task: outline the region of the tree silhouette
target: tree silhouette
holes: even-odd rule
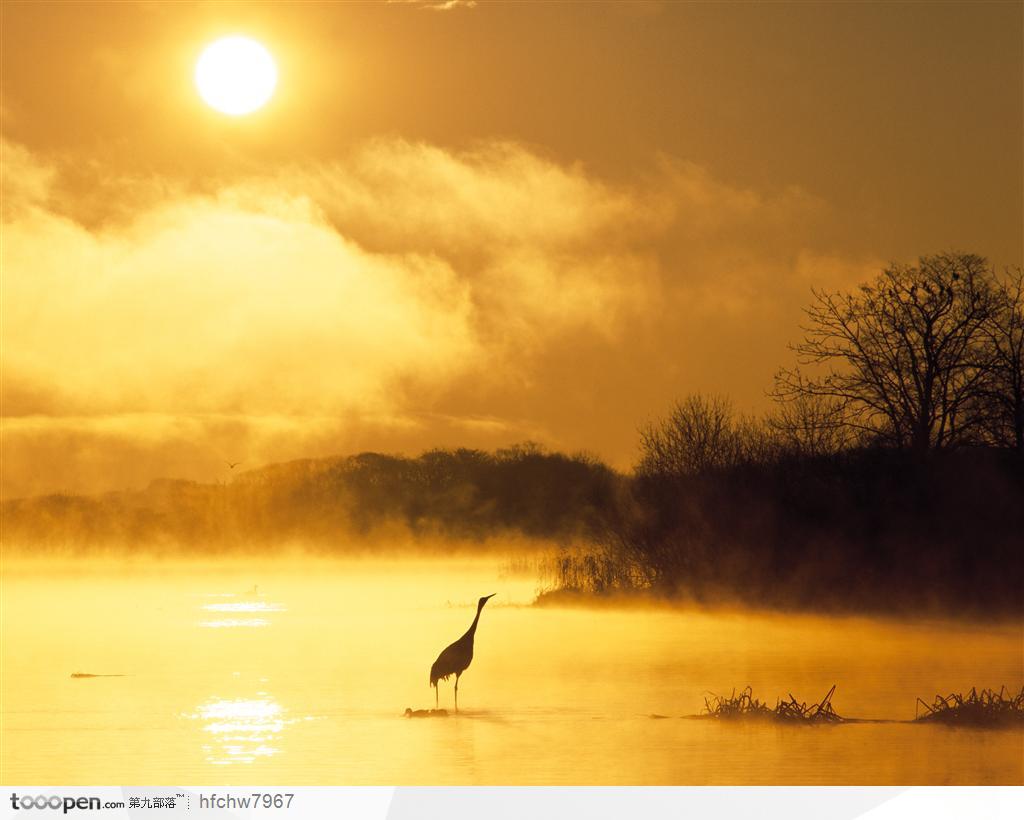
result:
[[[983,338],[999,308],[1000,296],[985,258],[969,254],[947,253],[921,257],[917,265],[890,265],[871,283],[850,294],[813,290],[814,301],[806,311],[805,338],[791,348],[797,353],[798,367],[777,373],[774,396],[784,402],[813,398],[831,401],[845,426],[889,445],[921,452],[980,441],[984,420],[977,411],[989,370],[984,363]]]
[[[834,455],[856,442],[843,422],[842,404],[831,398],[809,395],[803,395],[779,405],[774,412],[766,417],[765,423],[774,436],[776,447],[782,451],[795,455],[809,457]]]
[[[1024,272],[1019,268],[1009,272],[1007,277],[998,287],[998,306],[981,328],[988,376],[981,413],[985,416],[987,428],[993,443],[1006,447],[1011,447],[1024,455]]]
[[[740,440],[731,403],[727,398],[694,394],[675,404],[666,419],[646,425],[640,429],[641,443],[641,459],[636,469],[639,475],[694,475],[731,465],[739,459]]]

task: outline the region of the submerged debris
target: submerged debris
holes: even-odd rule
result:
[[[752,696],[752,687],[748,686],[737,696],[735,691],[729,696],[721,696],[710,693],[711,699],[705,698],[705,706],[707,715],[724,719],[749,718],[766,718],[771,716],[772,712],[765,703]]]
[[[762,719],[790,723],[808,724],[845,722],[846,719],[835,712],[831,704],[831,700],[836,688],[834,684],[821,701],[808,703],[798,702],[791,693],[788,700],[777,699],[774,709],[753,696],[751,686],[747,687],[737,695],[735,691],[729,696],[721,696],[710,693],[711,699],[705,698],[705,705],[707,716],[722,719]]]
[[[974,687],[965,695],[953,693],[946,696],[936,695],[933,703],[929,704],[918,697],[915,709],[915,721],[920,722],[928,721],[960,726],[991,727],[1024,724],[1024,686],[1017,694],[1009,693],[1003,685],[998,692],[988,688],[977,691]],[[923,714],[920,707],[925,707]]]

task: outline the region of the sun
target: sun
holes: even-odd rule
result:
[[[230,116],[242,116],[253,112],[265,105],[272,95],[277,83],[277,67],[269,51],[257,41],[243,36],[229,36],[218,40],[206,47],[199,58],[195,70],[195,82],[201,98],[214,109]]]

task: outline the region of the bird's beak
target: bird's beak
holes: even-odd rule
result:
[[[491,595],[485,596],[485,600],[488,600],[496,595],[496,593],[492,593]]]

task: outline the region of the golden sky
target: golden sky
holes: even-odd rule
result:
[[[346,3],[2,3],[3,267],[3,496],[141,486],[155,476],[224,479],[226,458],[253,466],[270,461],[371,449],[414,453],[432,446],[499,446],[529,438],[557,448],[589,450],[625,468],[634,460],[638,426],[690,391],[727,392],[742,409],[762,409],[774,369],[787,361],[810,286],[851,287],[886,263],[950,248],[982,253],[998,267],[1023,263],[1022,4]],[[254,37],[273,53],[281,76],[273,100],[253,116],[228,118],[204,106],[192,83],[193,67],[205,44],[232,32]]]

